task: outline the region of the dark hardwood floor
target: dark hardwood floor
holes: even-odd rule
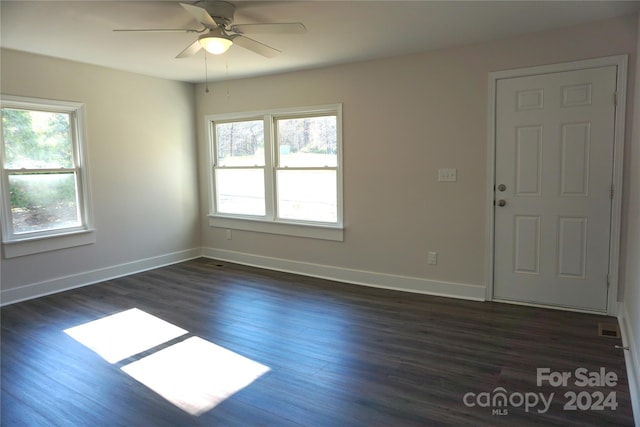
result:
[[[633,425],[627,377],[619,339],[598,336],[598,323],[616,321],[607,317],[502,304],[465,301],[356,286],[203,259],[199,259],[1,308],[1,426],[366,426],[499,425],[618,426]],[[121,370],[125,365],[190,337],[200,337],[266,366],[271,370],[209,411],[196,417],[178,408]],[[189,331],[187,335],[112,365],[65,333],[65,329],[135,307]],[[590,379],[603,370],[617,374],[617,383],[590,387],[576,384],[578,368],[584,368]],[[537,385],[537,367],[572,374],[565,386]],[[507,405],[491,402],[503,387]],[[565,410],[573,392],[576,397],[576,410]],[[611,409],[614,400],[603,401],[600,396],[615,396],[616,410]],[[539,396],[551,402],[547,411]],[[605,409],[597,410],[599,400]]]

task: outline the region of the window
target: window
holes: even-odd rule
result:
[[[215,124],[216,157],[215,165],[216,197],[216,208],[219,213],[263,216],[266,212],[265,207],[264,175],[265,167],[264,136],[264,125],[262,120],[249,120],[233,122],[223,122]]]
[[[83,139],[83,105],[75,103],[3,96],[1,103],[2,130],[1,135],[2,177],[2,227],[5,256],[9,257],[89,243],[93,242],[93,237],[61,240],[56,244],[49,243],[35,247],[18,246],[12,247],[15,243],[36,241],[45,239],[89,232],[88,203],[82,147]]]
[[[211,226],[338,240],[342,240],[342,202],[341,143],[341,105],[333,105],[312,108],[241,114],[207,116],[207,126],[209,131],[211,154]]]

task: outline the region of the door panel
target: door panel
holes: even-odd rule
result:
[[[514,270],[516,273],[533,274],[539,274],[540,260],[540,253],[539,249],[540,237],[540,216],[531,216],[517,215],[515,218],[515,240],[514,244],[515,248],[514,260],[515,260]]]
[[[504,207],[497,203],[495,210],[494,299],[602,311],[606,311],[609,250],[615,108],[613,97],[616,87],[616,66],[597,68],[497,80],[496,90],[496,201],[504,200]]]
[[[590,123],[578,123],[576,124],[566,124],[562,125],[562,133],[560,158],[560,196],[588,196],[589,161],[590,159]]]
[[[587,222],[587,218],[559,218],[558,237],[558,275],[562,277],[586,279],[586,261]]]
[[[516,178],[516,194],[519,196],[541,196],[542,158],[542,126],[527,126],[517,128],[516,145]]]

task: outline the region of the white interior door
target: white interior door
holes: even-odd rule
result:
[[[599,311],[607,311],[608,277],[612,197],[616,75],[616,65],[589,69],[501,79],[496,84],[495,222],[493,299]]]

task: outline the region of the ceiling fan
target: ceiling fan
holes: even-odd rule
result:
[[[268,58],[273,57],[282,52],[274,48],[245,36],[247,34],[269,33],[274,34],[299,34],[307,32],[305,27],[301,22],[282,23],[233,24],[235,5],[226,1],[212,0],[204,0],[192,4],[180,3],[181,6],[203,25],[203,29],[116,29],[112,31],[131,32],[174,32],[203,33],[197,39],[176,56],[176,58],[184,58],[193,56],[203,48],[208,52],[214,54],[220,54],[226,52],[231,46],[235,44]]]

